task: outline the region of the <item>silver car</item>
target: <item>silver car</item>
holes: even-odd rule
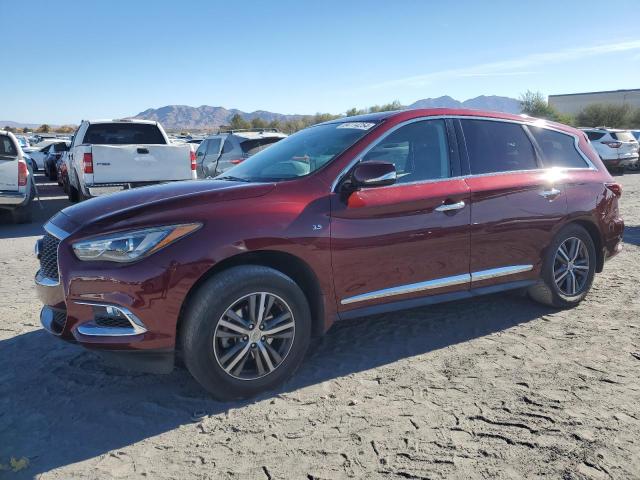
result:
[[[256,129],[254,130],[233,130],[208,137],[201,142],[196,152],[197,172],[198,178],[212,178],[240,163],[250,156],[287,137],[287,135],[275,129]]]

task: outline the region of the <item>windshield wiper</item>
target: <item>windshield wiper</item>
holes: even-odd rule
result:
[[[235,181],[249,183],[251,182],[251,180],[243,178],[232,176],[222,176],[220,177],[215,177],[216,180]]]

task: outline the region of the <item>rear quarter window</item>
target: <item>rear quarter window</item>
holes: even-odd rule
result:
[[[530,131],[543,154],[543,163],[547,167],[584,168],[589,167],[576,148],[574,136],[538,127],[529,127]]]
[[[11,157],[17,156],[17,151],[14,144],[9,136],[5,135],[0,135],[0,155],[5,156],[13,156]]]
[[[604,137],[605,133],[601,132],[596,132],[588,131],[584,133],[586,133],[589,140],[594,141],[600,140],[600,139]]]
[[[522,125],[514,123],[486,120],[461,120],[466,145],[469,157],[471,174],[478,174],[530,170],[539,168],[534,148]]]
[[[84,143],[101,145],[151,144],[167,144],[160,130],[156,125],[152,124],[120,123],[106,123],[104,124],[92,124],[88,127],[84,137]]]
[[[612,132],[611,135],[613,138],[619,141],[626,142],[631,142],[635,140],[636,140],[634,136],[631,132],[627,131],[623,131],[625,132]]]
[[[269,138],[253,139],[244,141],[240,143],[243,153],[247,154],[252,155],[264,149],[283,138],[277,137],[267,137]]]

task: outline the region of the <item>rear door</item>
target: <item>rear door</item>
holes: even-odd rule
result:
[[[470,265],[472,288],[483,287],[500,283],[537,278],[545,249],[555,233],[554,229],[566,214],[567,208],[566,196],[561,178],[553,175],[553,171],[544,169],[538,152],[524,126],[514,122],[473,119],[462,119],[459,124],[463,137],[468,176],[466,180],[471,192],[471,252]]]
[[[204,156],[202,163],[203,167],[203,171],[206,177],[210,177],[215,176],[216,168],[222,147],[222,139],[218,137],[207,139],[207,145],[203,152]]]
[[[19,191],[18,180],[18,154],[17,145],[12,138],[4,134],[0,134],[0,191]]]

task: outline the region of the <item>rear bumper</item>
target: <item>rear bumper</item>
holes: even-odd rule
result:
[[[638,163],[638,156],[620,159],[619,158],[613,159],[602,159],[603,162],[606,167],[625,167],[634,165]]]
[[[28,203],[30,199],[30,195],[27,192],[31,189],[26,189],[28,190],[24,192],[6,191],[0,191],[0,208],[16,208],[24,205]]]
[[[93,184],[85,186],[86,191],[84,192],[86,196],[95,197],[105,195],[125,190],[147,186],[155,185],[169,182],[167,181],[152,181],[150,182],[133,182],[113,183]]]

